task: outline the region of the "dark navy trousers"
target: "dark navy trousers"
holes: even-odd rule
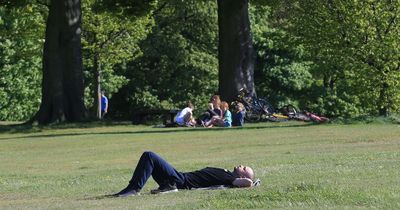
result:
[[[151,175],[155,181],[161,186],[168,183],[172,184],[176,184],[178,188],[184,188],[185,178],[184,174],[179,172],[166,161],[154,152],[146,151],[142,155],[135,169],[132,177],[129,183],[128,188],[140,191],[143,187]]]

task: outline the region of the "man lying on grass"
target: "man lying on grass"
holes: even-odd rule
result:
[[[138,163],[131,179],[127,187],[112,196],[119,197],[125,197],[138,195],[140,191],[144,186],[150,176],[151,175],[158,184],[160,188],[151,190],[152,194],[176,192],[181,189],[204,188],[219,185],[226,185],[234,187],[251,187],[254,179],[254,171],[249,167],[240,165],[234,168],[233,172],[224,169],[208,167],[197,171],[183,173],[179,172],[157,154],[149,151],[143,153]]]

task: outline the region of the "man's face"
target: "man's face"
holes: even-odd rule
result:
[[[241,178],[246,178],[253,179],[254,177],[254,173],[252,169],[253,168],[251,168],[247,166],[244,166],[240,165],[235,167],[234,168],[234,172]]]

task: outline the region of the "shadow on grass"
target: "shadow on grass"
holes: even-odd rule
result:
[[[282,128],[306,127],[312,126],[319,125],[314,123],[306,123],[304,124],[297,124],[285,125],[279,124],[273,125],[267,124],[252,126],[239,127],[225,128],[220,127],[208,128],[184,128],[180,127],[166,128],[154,130],[138,131],[121,131],[99,132],[90,132],[74,133],[54,134],[36,135],[32,135],[17,137],[6,137],[0,138],[0,140],[22,139],[43,138],[58,137],[73,136],[96,135],[108,135],[131,134],[146,134],[169,133],[192,132],[205,132],[203,131],[212,132],[216,132],[236,130],[255,130],[259,129]]]
[[[61,130],[63,129],[84,128],[92,128],[110,126],[129,125],[133,124],[131,122],[127,121],[109,121],[106,120],[102,121],[92,121],[84,123],[62,123],[54,125],[45,126],[26,124],[27,123],[9,124],[0,124],[0,132],[6,132],[14,134],[15,133],[35,133],[40,132],[43,130],[57,129]]]
[[[34,126],[30,125],[26,125],[26,124],[21,123],[19,124],[0,124],[0,132],[18,133],[26,133],[35,132]]]
[[[77,199],[80,200],[96,200],[109,199],[118,198],[118,197],[111,194],[107,194],[109,195],[103,195],[88,197],[86,197],[82,199]]]

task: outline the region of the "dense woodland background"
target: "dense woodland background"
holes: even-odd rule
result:
[[[254,71],[255,92],[258,96],[266,98],[277,108],[289,103],[331,117],[353,117],[400,113],[400,0],[379,1],[375,0],[364,1],[350,0],[254,1],[249,3],[249,15],[255,56]],[[219,66],[218,48],[219,34],[217,1],[181,0],[161,0],[131,5],[122,0],[104,1],[82,0],[81,5],[82,12],[81,33],[84,85],[84,103],[90,114],[95,115],[97,103],[97,84],[100,83],[110,101],[109,117],[116,119],[130,119],[133,111],[154,108],[180,108],[189,100],[193,101],[199,110],[204,109],[211,95],[219,91]],[[28,120],[35,116],[42,103],[42,81],[43,71],[49,64],[44,61],[46,22],[49,16],[50,1],[26,0],[16,3],[0,0],[0,120]]]

